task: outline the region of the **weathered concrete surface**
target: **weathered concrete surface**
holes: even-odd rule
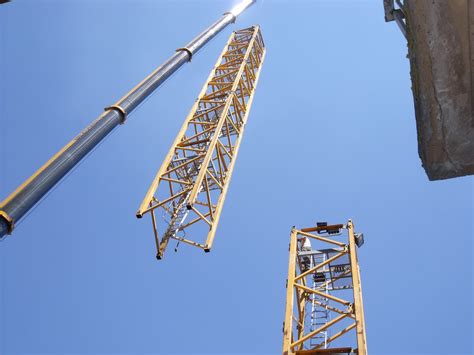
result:
[[[474,0],[406,0],[405,5],[412,84],[417,125],[419,154],[426,172],[430,180],[444,179],[474,174],[474,156],[473,75],[474,30]]]

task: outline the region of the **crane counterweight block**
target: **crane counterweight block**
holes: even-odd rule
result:
[[[206,252],[210,251],[235,163],[261,69],[265,55],[265,47],[259,27],[255,26],[234,32],[230,37],[193,106],[136,214],[140,218],[145,214],[150,213],[159,260],[161,259],[169,241],[173,239],[202,249]],[[155,216],[158,211],[162,212],[164,221]],[[192,235],[193,241],[185,236]],[[197,236],[201,242],[195,242]]]

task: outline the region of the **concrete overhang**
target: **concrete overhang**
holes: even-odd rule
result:
[[[474,174],[474,158],[473,69],[474,31],[474,0],[407,0],[403,3],[397,1],[401,7],[400,11],[405,19],[408,46],[418,139],[418,151],[424,168],[430,180],[438,180]],[[384,1],[387,20],[387,5],[391,6],[392,1]]]

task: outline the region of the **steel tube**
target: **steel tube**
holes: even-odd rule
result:
[[[256,1],[244,0],[230,12],[224,13],[220,19],[202,32],[184,47],[179,49],[165,62],[115,104],[111,106],[67,145],[0,204],[0,237],[11,233],[15,223],[19,220],[37,203],[84,157],[103,139],[116,127],[126,119],[129,114],[168,78],[184,64],[207,43],[228,25],[233,22],[240,13]]]
[[[8,232],[8,224],[4,218],[0,218],[0,235],[3,236],[7,234]]]

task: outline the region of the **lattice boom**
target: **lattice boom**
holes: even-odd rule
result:
[[[212,246],[215,233],[239,148],[265,54],[265,49],[259,26],[233,32],[201,92],[184,123],[171,149],[165,159],[137,213],[138,218],[150,212],[157,249],[157,258],[161,259],[170,239],[174,239],[209,251]],[[184,238],[189,234],[200,237],[200,241]],[[163,222],[158,219],[156,213],[159,209],[163,214]]]

